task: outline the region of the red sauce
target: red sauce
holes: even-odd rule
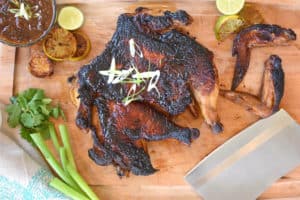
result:
[[[27,44],[38,40],[41,36],[45,34],[51,24],[53,16],[54,4],[52,0],[23,0],[24,3],[30,6],[32,13],[31,19],[27,20],[23,17],[15,17],[15,14],[9,10],[18,8],[12,3],[8,0],[0,0],[0,40],[10,43],[15,44]],[[22,2],[22,0],[17,1]]]

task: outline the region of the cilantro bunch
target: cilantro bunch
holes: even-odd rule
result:
[[[7,106],[6,111],[8,114],[8,125],[13,128],[14,128],[20,125],[20,133],[22,137],[32,144],[34,144],[30,135],[32,133],[42,133],[43,137],[47,138],[49,134],[49,127],[51,123],[48,118],[52,117],[57,118],[61,116],[65,120],[65,116],[59,105],[55,106],[51,106],[52,99],[46,97],[42,89],[37,89],[31,88],[24,91],[17,95],[10,98],[11,104]]]
[[[10,99],[11,104],[7,106],[6,110],[9,114],[8,121],[9,126],[13,128],[19,126],[20,124],[22,137],[36,147],[41,153],[49,165],[58,176],[54,178],[50,181],[49,185],[75,200],[99,200],[99,199],[78,172],[76,168],[76,163],[75,163],[69,138],[69,133],[66,126],[62,124],[58,126],[62,145],[60,143],[56,133],[54,124],[48,120],[52,117],[56,118],[61,117],[65,119],[65,116],[59,105],[55,107],[51,105],[52,100],[46,97],[43,90],[31,88],[27,90]],[[55,148],[56,152],[60,157],[60,162],[56,159],[54,155],[47,146],[45,139],[47,139],[50,138]]]

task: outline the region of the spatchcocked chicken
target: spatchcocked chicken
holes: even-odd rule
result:
[[[162,16],[151,16],[146,8],[138,8],[135,13],[131,14],[126,13],[119,16],[116,31],[102,54],[98,56],[90,63],[82,67],[78,73],[79,92],[80,104],[77,116],[76,123],[80,128],[91,130],[94,138],[93,148],[89,150],[89,156],[97,163],[101,165],[115,165],[120,176],[125,175],[129,170],[137,175],[148,175],[155,172],[148,155],[139,141],[143,139],[149,141],[173,138],[187,144],[199,136],[199,129],[181,127],[170,121],[170,117],[181,113],[189,108],[196,117],[202,114],[206,122],[216,134],[221,132],[223,128],[216,111],[217,98],[219,93],[218,74],[213,62],[213,53],[203,46],[196,42],[194,38],[179,30],[179,25],[188,25],[192,19],[184,10],[173,12],[166,11]],[[98,116],[100,126],[94,120]],[[93,107],[97,110],[93,113]],[[96,111],[97,115],[93,115]]]

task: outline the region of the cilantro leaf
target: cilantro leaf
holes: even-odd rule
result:
[[[22,125],[23,125],[28,128],[30,128],[34,126],[34,120],[33,116],[29,113],[22,113],[21,116],[20,120],[21,120]]]
[[[52,101],[52,99],[47,98],[43,98],[45,99],[42,99],[42,103],[45,105],[47,105],[51,103]]]
[[[59,117],[60,115],[65,122],[66,120],[66,118],[64,113],[63,110],[62,110],[60,105],[58,105]]]
[[[31,101],[40,100],[41,100],[45,97],[44,92],[43,90],[37,89],[34,95],[31,99]]]
[[[57,107],[53,108],[51,113],[53,117],[57,119],[59,116],[59,109],[60,108]]]
[[[42,135],[44,139],[49,139],[50,137],[49,128],[50,122],[45,122],[43,123],[35,129],[35,132],[41,133],[41,135]]]
[[[19,104],[22,109],[27,109],[27,103],[28,105],[27,99],[23,96],[19,96],[17,99],[17,103]]]
[[[66,121],[66,117],[63,110],[59,107],[59,111],[60,115],[64,121]]]
[[[30,101],[40,100],[44,98],[44,91],[40,89],[33,88],[29,88],[31,89],[26,90],[19,95],[17,96],[22,96],[26,98],[29,102]]]
[[[35,127],[41,125],[43,121],[45,118],[42,114],[35,114],[34,116],[33,114],[34,125]]]
[[[32,130],[25,127],[21,127],[20,132],[21,137],[26,140],[33,145],[34,145],[34,143],[30,135],[32,132],[33,134]]]
[[[17,98],[13,96],[11,97],[10,98],[10,102],[13,104],[15,104],[17,100]]]
[[[42,113],[47,116],[49,116],[51,111],[51,110],[48,109],[47,106],[43,105],[40,105],[39,107],[41,111],[41,113]]]
[[[55,107],[51,106],[52,99],[46,97],[44,91],[41,89],[30,88],[10,98],[11,104],[7,106],[6,111],[8,114],[8,123],[10,127],[15,127],[19,125],[21,126],[20,133],[24,139],[33,144],[30,134],[35,133],[41,133],[44,138],[49,138],[49,127],[48,127],[50,123],[49,118],[52,117],[56,118],[61,117],[65,120],[65,116],[62,110],[59,105]]]
[[[21,108],[18,105],[14,104],[10,104],[12,105],[8,105],[6,109],[6,113],[7,111],[9,115],[8,116],[8,123],[10,127],[15,128],[18,124],[19,126],[19,121],[21,112]]]
[[[30,102],[28,105],[28,109],[32,111],[34,113],[39,113],[39,106],[42,105],[38,102]]]
[[[29,100],[33,98],[33,97],[37,91],[37,89],[33,88],[29,88],[29,89],[24,91],[19,95],[17,96],[23,96],[27,99]]]
[[[66,120],[66,118],[64,113],[59,104],[58,106],[53,108],[51,112],[51,115],[55,118],[57,119],[58,117],[62,117],[65,122]]]

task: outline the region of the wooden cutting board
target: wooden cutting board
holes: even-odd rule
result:
[[[80,131],[75,125],[76,108],[70,102],[67,78],[75,73],[84,64],[88,63],[92,58],[101,53],[115,30],[117,17],[123,12],[132,12],[137,6],[144,6],[160,10],[172,10],[181,9],[185,10],[193,17],[194,21],[187,29],[191,35],[196,37],[199,42],[214,52],[214,58],[219,74],[222,88],[230,88],[235,60],[231,55],[232,37],[220,44],[216,41],[213,31],[213,27],[218,14],[213,0],[200,1],[196,0],[184,1],[136,1],[72,0],[57,0],[58,4],[74,4],[82,10],[86,18],[84,26],[82,30],[91,38],[92,50],[88,58],[79,62],[61,62],[55,64],[54,75],[48,78],[40,79],[33,77],[26,69],[30,55],[30,48],[18,48],[15,56],[13,48],[1,45],[0,58],[0,98],[6,102],[11,93],[15,94],[30,87],[36,87],[44,89],[48,96],[60,102],[67,115],[69,128],[71,133],[71,141],[79,171],[102,199],[196,199],[201,199],[182,178],[190,169],[213,150],[243,129],[259,119],[245,111],[238,106],[220,97],[218,104],[218,111],[225,130],[221,135],[213,135],[208,127],[203,123],[203,119],[194,119],[189,113],[185,113],[175,119],[179,124],[200,129],[201,133],[200,138],[193,142],[191,146],[186,146],[174,140],[168,140],[157,142],[150,142],[147,147],[154,167],[161,170],[155,174],[145,177],[132,175],[128,178],[119,179],[112,166],[104,167],[95,165],[88,157],[87,152],[92,145],[91,136]],[[264,62],[270,54],[277,54],[283,59],[283,66],[286,76],[285,94],[281,106],[291,114],[300,123],[300,68],[298,64],[300,60],[300,44],[299,40],[290,46],[253,49],[251,62],[249,71],[242,85],[239,89],[256,94],[261,83]],[[282,0],[278,3],[271,0],[251,0],[261,12],[268,23],[276,24],[291,28],[300,36],[300,1],[294,0]],[[294,197],[300,198],[300,167],[291,172],[270,187],[259,199]]]

